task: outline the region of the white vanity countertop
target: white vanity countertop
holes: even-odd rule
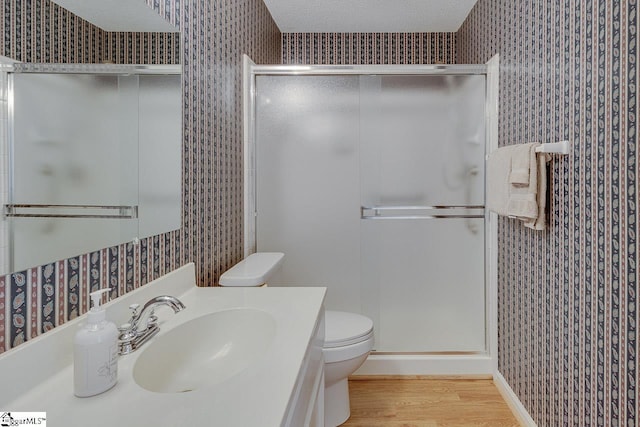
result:
[[[51,426],[177,426],[274,427],[282,424],[318,318],[322,310],[326,288],[301,288],[281,287],[259,288],[196,288],[193,279],[186,279],[191,281],[191,286],[168,287],[177,291],[166,291],[166,283],[155,288],[153,282],[111,303],[107,308],[107,318],[119,325],[127,320],[126,312],[129,304],[136,302],[143,304],[152,297],[166,293],[178,297],[188,308],[176,314],[164,307],[156,311],[161,323],[159,334],[136,352],[120,357],[118,369],[118,382],[114,388],[95,397],[77,398],[73,394],[72,338],[84,316],[52,331],[0,356],[0,378],[16,381],[24,381],[13,394],[7,387],[11,382],[3,382],[0,392],[0,411],[46,411]],[[218,384],[204,386],[194,391],[182,393],[155,393],[141,387],[133,380],[132,371],[135,360],[153,340],[180,324],[207,313],[238,307],[254,308],[270,313],[276,321],[276,335],[271,345],[257,362],[238,374]],[[31,369],[30,363],[54,365]],[[110,317],[117,312],[122,317]],[[39,378],[23,379],[31,375]]]

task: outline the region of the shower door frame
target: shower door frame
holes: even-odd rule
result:
[[[247,55],[243,55],[243,91],[244,221],[244,257],[256,251],[256,137],[255,133],[256,115],[256,77],[260,75],[298,76],[359,75],[486,75],[486,113],[485,157],[498,147],[498,86],[499,56],[495,56],[485,64],[460,65],[456,64],[414,65],[257,65]],[[486,351],[481,353],[393,353],[371,354],[362,367],[357,371],[356,375],[435,375],[496,376],[497,369],[497,215],[485,209],[485,344]]]

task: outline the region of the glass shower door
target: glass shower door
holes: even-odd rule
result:
[[[359,151],[359,85],[357,76],[258,76],[256,80],[256,247],[259,252],[275,251],[286,253],[279,277],[270,281],[271,285],[298,285],[327,286],[326,304],[328,308],[360,312],[360,285]]]
[[[374,320],[376,352],[485,352],[484,191],[485,122],[485,75],[382,75],[257,75],[255,93],[255,125],[256,250],[286,253],[280,277],[270,281],[271,285],[328,287],[326,308],[366,314]]]
[[[374,320],[376,339],[375,350],[379,352],[485,352],[485,310],[484,235],[485,75],[428,75],[424,76],[362,76],[360,82],[361,262],[362,311]]]

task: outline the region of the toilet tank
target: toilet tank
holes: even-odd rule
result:
[[[279,252],[258,252],[250,255],[238,263],[221,275],[218,283],[222,286],[253,287],[262,285],[268,283],[268,280],[278,272],[283,262],[284,254]]]

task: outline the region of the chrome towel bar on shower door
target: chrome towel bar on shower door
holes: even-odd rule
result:
[[[48,204],[4,204],[3,214],[5,217],[24,218],[82,218],[87,219],[91,218],[106,219],[134,219],[138,218],[138,206],[100,205]]]
[[[484,218],[484,205],[468,205],[466,206],[361,206],[361,219],[440,219],[463,218]]]

